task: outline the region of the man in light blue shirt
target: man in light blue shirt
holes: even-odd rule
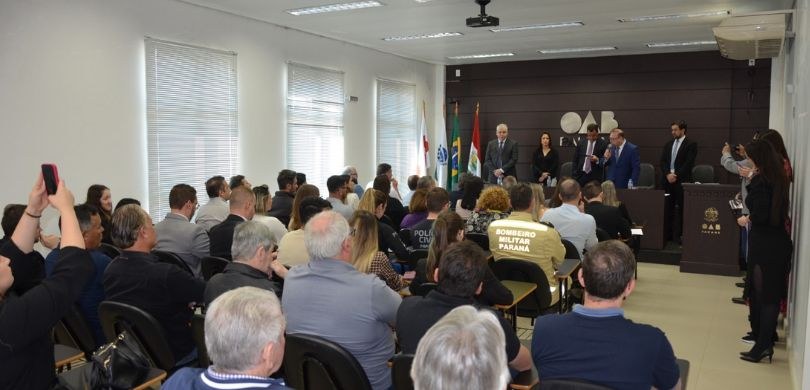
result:
[[[575,180],[571,179],[567,179],[559,184],[560,188],[559,195],[563,203],[560,207],[549,209],[543,215],[540,222],[547,222],[551,223],[563,239],[567,240],[575,245],[580,254],[597,244],[596,229],[596,225],[595,220],[592,216],[580,211],[578,207],[581,197],[581,193],[579,183]]]

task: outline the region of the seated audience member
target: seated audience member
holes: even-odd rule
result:
[[[215,176],[205,181],[206,191],[209,198],[208,203],[200,208],[196,214],[195,223],[202,226],[206,231],[210,231],[213,227],[226,219],[229,213],[229,205],[227,203],[231,196],[231,189],[228,183],[223,176]]]
[[[162,386],[162,390],[182,390],[193,389],[204,390],[227,389],[258,389],[279,390],[288,389],[283,380],[268,377],[279,369],[283,361],[285,342],[284,338],[285,322],[278,299],[270,292],[254,287],[242,287],[224,293],[209,306],[205,316],[205,343],[208,354],[214,363],[206,369],[198,368],[183,368],[174,373]]]
[[[141,202],[136,199],[132,198],[121,198],[116,204],[113,212],[126,205],[130,204],[134,204],[140,206],[141,206]]]
[[[102,240],[103,243],[112,244],[111,235],[111,231],[112,203],[111,193],[109,188],[104,185],[98,184],[93,184],[88,189],[85,204],[92,205],[98,209],[101,220],[102,226],[104,229]]]
[[[504,189],[508,191],[509,189],[518,183],[517,179],[513,176],[510,175],[505,177],[502,182],[501,185]]]
[[[54,195],[47,195],[41,174],[29,195],[28,205],[10,238],[0,248],[0,341],[0,389],[49,389],[56,384],[54,352],[51,336],[54,325],[70,310],[93,275],[93,263],[89,254],[84,248],[84,241],[73,207],[74,197],[61,180]],[[49,203],[61,213],[62,248],[50,278],[34,285],[26,292],[18,295],[11,289],[12,283],[23,283],[25,278],[42,278],[26,272],[26,262],[31,261],[27,254],[32,252],[35,240],[38,234],[39,219]]]
[[[573,179],[566,179],[558,185],[560,190],[559,197],[563,203],[558,207],[547,210],[540,221],[551,223],[563,239],[570,241],[576,247],[580,254],[594,246],[598,241],[596,235],[596,223],[593,217],[579,210],[579,206],[581,199],[581,195],[579,183]]]
[[[396,313],[401,301],[400,295],[390,289],[376,276],[361,273],[351,266],[352,239],[349,225],[343,217],[332,211],[325,211],[313,217],[305,226],[305,244],[311,259],[307,265],[292,268],[287,275],[282,300],[282,306],[288,322],[287,333],[292,334],[300,333],[319,336],[339,344],[355,357],[363,368],[373,389],[382,390],[391,388],[391,371],[387,364],[394,353],[394,340],[391,328],[395,326]]]
[[[225,220],[211,229],[210,234],[210,249],[211,255],[231,260],[231,248],[233,240],[233,233],[236,226],[246,221],[251,220],[255,213],[255,198],[252,191],[243,186],[233,190],[231,194],[229,205],[230,213]]]
[[[401,275],[397,274],[394,270],[388,258],[384,253],[379,251],[378,240],[378,230],[377,226],[378,222],[375,216],[370,212],[362,210],[357,210],[349,221],[349,224],[353,230],[353,239],[351,257],[351,264],[359,271],[363,273],[376,275],[388,285],[388,287],[395,291],[401,290],[406,284]]]
[[[9,290],[19,295],[21,295],[41,282],[45,276],[44,258],[38,251],[33,250],[25,254],[26,259],[23,261],[17,261],[12,263],[12,269],[16,275]],[[0,241],[0,246],[10,242],[13,234],[25,214],[27,205],[19,204],[10,204],[5,206],[1,224],[4,232],[4,236]],[[39,219],[37,219],[34,243],[38,240],[41,235],[41,230],[39,226]],[[58,245],[58,237],[56,240]]]
[[[507,191],[501,187],[497,186],[490,186],[482,191],[476,205],[476,210],[472,212],[466,223],[466,233],[473,233],[486,234],[488,226],[492,221],[506,218],[509,216],[511,207],[509,201],[509,195]]]
[[[404,353],[415,353],[418,345],[428,329],[453,309],[465,305],[481,306],[475,299],[475,295],[481,292],[486,271],[489,268],[483,251],[477,244],[469,241],[462,241],[449,246],[444,253],[438,266],[434,271],[434,277],[438,286],[424,297],[415,296],[404,300],[397,313],[397,339]],[[532,369],[531,356],[527,348],[522,346],[510,323],[498,314],[499,321],[506,338],[505,352],[512,368],[518,371],[523,371]]]
[[[188,184],[177,184],[171,190],[169,196],[170,211],[162,221],[154,226],[157,237],[156,250],[167,251],[177,254],[189,267],[197,278],[202,278],[201,259],[209,255],[210,251],[209,247],[210,243],[209,236],[202,226],[190,222],[197,208],[198,203],[195,189]]]
[[[621,238],[628,239],[631,234],[629,221],[623,218],[620,210],[616,207],[604,205],[602,201],[602,186],[597,182],[593,181],[585,185],[583,196],[587,202],[585,205],[585,212],[594,217],[597,227],[602,229],[610,235],[614,239]]]
[[[291,267],[296,265],[305,264],[309,261],[309,256],[304,243],[304,229],[299,229],[287,233],[278,244],[278,249],[277,260],[286,266]],[[298,214],[300,215],[301,222],[305,225],[313,216],[325,210],[331,210],[331,206],[329,202],[318,197],[309,197],[301,200]]]
[[[384,212],[385,215],[390,219],[392,228],[396,231],[400,230],[401,223],[406,213],[406,212],[401,202],[395,197],[388,195]],[[391,183],[389,178],[386,174],[381,174],[376,177],[374,181],[373,189],[381,191],[384,194],[388,194],[391,187]]]
[[[389,197],[396,198],[401,202],[402,198],[400,193],[398,189],[398,181],[394,178],[391,165],[386,163],[380,163],[377,167],[375,178],[380,175],[385,175],[389,179],[390,183],[390,191],[387,193]],[[373,188],[374,180],[373,180],[366,185],[366,189]]]
[[[455,211],[455,208],[459,199],[462,199],[464,191],[467,181],[471,178],[476,176],[467,172],[464,172],[459,175],[459,178],[457,186],[457,190],[449,192],[450,201],[451,209]]]
[[[246,179],[244,175],[235,175],[230,178],[230,185],[229,183],[231,190],[232,190],[241,186],[245,186],[247,189],[252,190],[252,186],[250,182]]]
[[[299,188],[305,184],[307,184],[307,178],[305,173],[301,172],[296,172],[296,180]]]
[[[358,210],[364,210],[370,212],[378,218],[379,250],[384,253],[393,252],[397,259],[404,260],[410,259],[410,253],[399,238],[395,230],[388,224],[384,222],[386,203],[391,199],[383,192],[375,189],[371,189],[365,192]]]
[[[302,221],[299,213],[301,209],[300,206],[303,200],[310,197],[320,197],[319,189],[315,185],[305,184],[298,188],[294,196],[290,218],[287,226],[289,231],[295,231],[303,228],[304,224]]]
[[[106,342],[102,329],[98,313],[98,304],[105,299],[102,281],[102,277],[111,260],[108,256],[99,251],[103,231],[98,210],[92,206],[84,204],[73,207],[78,222],[86,250],[90,253],[94,266],[92,278],[84,287],[78,302],[82,314],[92,332],[96,346],[100,346]],[[45,259],[46,274],[51,277],[61,255],[61,248],[54,248]]]
[[[546,200],[547,208],[556,208],[561,206],[563,202],[560,196],[560,184],[564,181],[571,178],[569,177],[562,177],[557,183],[557,185],[553,187],[554,189],[550,198]]]
[[[455,210],[465,221],[469,219],[472,213],[476,209],[476,204],[484,187],[484,183],[483,179],[477,176],[470,176],[467,180],[465,184],[462,197],[453,204]]]
[[[427,210],[426,201],[427,190],[423,189],[418,189],[413,192],[408,214],[403,219],[400,226],[401,229],[410,228],[419,223],[425,220],[428,214]]]
[[[404,207],[410,207],[410,202],[413,195],[417,188],[419,177],[418,175],[412,175],[407,178],[407,183],[409,190],[402,198],[402,203]]]
[[[425,333],[417,347],[410,373],[415,390],[450,389],[505,389],[511,378],[507,364],[504,333],[495,314],[486,309],[476,310],[473,306],[465,305],[457,307],[444,316]]]
[[[274,242],[278,243],[288,231],[284,224],[279,220],[277,218],[266,215],[267,211],[272,207],[272,198],[269,193],[269,189],[267,185],[261,185],[252,188],[252,191],[255,197],[255,213],[252,219],[261,223],[268,227],[273,235]]]
[[[565,260],[565,248],[562,243],[558,232],[554,228],[533,221],[531,212],[534,205],[533,192],[529,184],[521,183],[509,188],[510,200],[514,210],[508,218],[494,221],[489,225],[488,234],[492,255],[496,261],[505,258],[525,260],[536,263],[544,272],[548,280],[550,287],[555,288],[551,303],[555,303],[559,300],[558,281],[554,274],[555,270]]]
[[[411,227],[410,242],[411,246],[417,250],[424,250],[428,249],[433,237],[432,228],[433,230],[433,223],[441,212],[446,211],[449,207],[449,195],[447,191],[441,187],[437,187],[432,189],[427,193],[426,200],[427,215],[425,220],[418,223]]]
[[[423,189],[427,191],[431,189],[436,187],[436,182],[434,178],[430,176],[421,176],[418,181],[416,188],[419,189]]]
[[[352,210],[356,210],[359,205],[360,197],[354,192],[355,184],[351,179],[350,175],[341,175],[345,177],[347,181],[346,186],[346,196],[343,203],[349,206]]]
[[[273,248],[275,244],[270,231],[266,226],[257,221],[247,221],[235,227],[233,241],[233,261],[226,266],[222,273],[216,274],[207,282],[204,293],[204,299],[207,307],[215,299],[225,292],[244,286],[250,286],[272,291],[277,295],[281,296],[281,289],[279,285],[271,280],[273,271],[282,278],[286,277],[287,269],[274,258]]]
[[[205,282],[196,278],[176,265],[161,262],[150,252],[157,241],[151,218],[140,206],[129,205],[121,208],[113,215],[113,239],[116,246],[123,249],[122,254],[115,258],[106,269],[102,280],[107,300],[133,305],[149,313],[163,326],[177,366],[183,366],[195,360],[196,354],[189,324],[193,315],[193,303],[202,301]],[[244,187],[241,191],[248,192]]]
[[[332,205],[332,210],[344,216],[347,220],[351,218],[354,211],[351,207],[345,203],[346,197],[348,193],[346,184],[348,180],[347,176],[337,175],[327,178],[327,187],[329,192],[329,196],[326,200]]]
[[[296,192],[299,186],[296,176],[296,172],[288,169],[284,169],[279,172],[277,178],[278,190],[272,200],[272,207],[267,215],[277,218],[291,230],[296,229],[289,227],[290,219],[293,208],[293,203]]]
[[[633,221],[624,203],[618,199],[616,189],[614,183],[611,181],[607,180],[601,183],[602,193],[602,204],[609,206],[616,207],[621,211],[622,217],[628,221],[632,226]]]
[[[530,184],[532,190],[534,201],[531,213],[532,215],[532,220],[535,222],[540,222],[542,216],[546,209],[544,190],[542,184],[537,183]]]
[[[624,318],[621,307],[624,301],[632,292],[636,283],[634,278],[635,260],[631,251],[626,245],[616,240],[610,240],[598,244],[585,255],[577,277],[584,288],[584,305],[575,305],[572,312],[561,315],[538,317],[535,322],[532,344],[532,356],[540,377],[546,379],[560,378],[585,380],[615,389],[681,389],[679,371],[672,348],[664,333],[659,329],[649,325],[637,324]]]
[[[361,185],[359,185],[357,169],[353,166],[346,166],[341,174],[345,175],[349,175],[351,181],[352,187],[352,191],[357,195],[358,199],[363,197],[364,189]]]
[[[410,286],[410,291],[415,294],[424,296],[426,292],[422,284],[427,283],[435,283],[434,272],[441,261],[444,252],[451,244],[462,241],[464,237],[464,221],[454,212],[447,210],[439,214],[433,226],[433,238],[430,245],[427,259],[420,259],[417,264],[414,278]],[[495,276],[488,266],[485,271],[482,290],[476,297],[478,301],[484,305],[509,304],[513,302],[513,294]]]

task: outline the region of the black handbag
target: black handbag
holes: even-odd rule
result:
[[[130,389],[142,383],[150,371],[150,362],[137,340],[124,330],[112,343],[104,345],[94,352],[90,363],[91,367],[84,372],[82,388],[95,390],[120,389]]]

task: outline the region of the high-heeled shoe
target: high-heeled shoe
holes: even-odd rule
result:
[[[740,359],[747,361],[756,363],[760,362],[763,358],[767,356],[769,360],[769,363],[772,363],[772,359],[774,352],[773,348],[769,348],[761,352],[758,356],[751,355],[751,352],[745,353],[741,353]]]

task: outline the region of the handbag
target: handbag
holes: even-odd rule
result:
[[[150,371],[150,362],[137,340],[125,330],[112,342],[104,345],[94,352],[90,364],[90,369],[84,371],[82,388],[95,390],[120,389],[130,389],[142,383]]]

